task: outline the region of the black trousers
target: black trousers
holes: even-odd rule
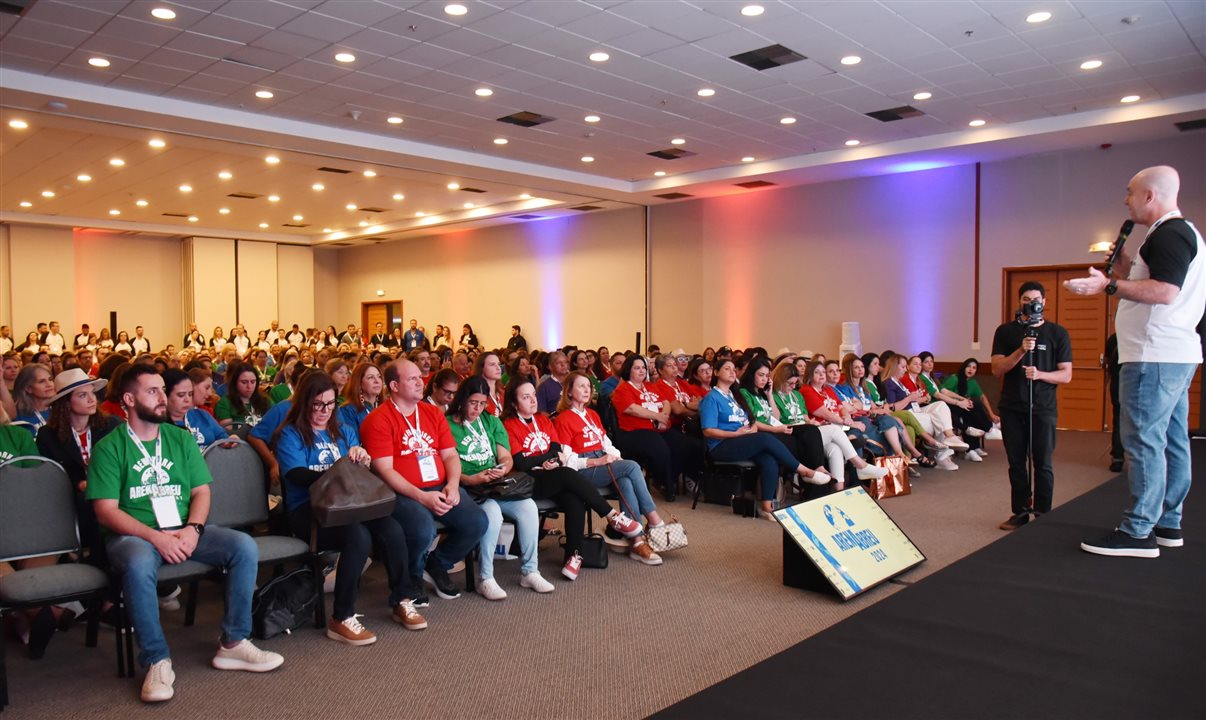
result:
[[[806,425],[793,427],[791,434],[770,434],[776,439],[783,444],[799,463],[811,469],[825,466],[827,461],[824,451],[823,440],[819,430],[816,426]]]
[[[533,499],[551,499],[555,501],[564,514],[565,540],[565,556],[568,560],[575,552],[580,552],[585,533],[586,509],[590,509],[604,519],[613,509],[588,480],[574,469],[559,467],[552,470],[534,469],[529,472],[535,480]]]
[[[699,439],[688,436],[675,428],[664,432],[649,430],[617,431],[615,444],[625,458],[633,460],[642,465],[648,472],[651,482],[671,495],[677,493],[678,477],[684,473],[698,477],[702,475],[703,448]]]
[[[952,423],[955,430],[961,433],[969,427],[985,431],[992,429],[993,425],[982,402],[973,400],[973,408],[969,410],[948,403],[952,418]],[[964,437],[971,449],[978,449],[982,444],[982,438]]]
[[[414,599],[415,592],[408,568],[408,553],[406,539],[401,527],[390,515],[375,520],[327,528],[318,528],[318,549],[340,551],[336,574],[332,618],[341,621],[354,614],[362,569],[372,550],[374,539],[379,543],[386,567],[390,591],[389,606],[394,608],[402,599]],[[289,517],[291,530],[297,538],[310,542],[312,518],[308,503],[290,512]]]
[[[1031,428],[1027,410],[1001,409],[1000,413],[1004,445],[1009,467],[1009,476],[1011,488],[1011,508],[1014,515],[1031,509],[1037,513],[1045,513],[1051,510],[1054,480],[1052,458],[1055,447],[1057,414],[1053,412],[1035,412],[1033,418],[1033,443],[1031,455],[1033,459],[1033,488],[1027,480],[1027,451]]]

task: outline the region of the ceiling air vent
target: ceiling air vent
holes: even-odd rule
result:
[[[696,155],[696,153],[678,148],[669,148],[647,153],[650,156],[666,160],[671,160]]]
[[[514,219],[528,220],[543,219],[544,216],[542,216],[531,214],[522,214],[520,215],[510,216]]]
[[[16,15],[22,14],[34,0],[4,0],[0,2],[0,13]]]
[[[555,118],[528,111],[522,111],[496,119],[500,122],[507,123],[524,127],[531,127],[553,121]]]
[[[591,205],[587,204],[568,208],[576,211],[586,212],[596,210],[603,209],[603,206]]]
[[[388,239],[385,237],[370,237],[363,239],[367,242],[372,242],[378,244]]]
[[[352,243],[342,242],[338,242],[334,243],[330,243],[329,246],[342,247],[348,247],[352,246]]]
[[[318,171],[339,174],[350,174],[352,171],[344,169],[329,167],[324,166],[317,169]]]
[[[662,199],[673,200],[694,197],[689,194],[678,192],[671,192],[669,193],[658,194],[654,196]]]
[[[359,211],[365,212],[376,213],[383,213],[388,211],[384,208],[375,207],[360,207]]]
[[[162,216],[169,217],[182,218],[186,218],[190,216],[185,213],[174,213],[166,212],[161,214]]]
[[[241,192],[237,192],[233,193],[229,193],[227,197],[235,198],[240,199],[257,199],[263,197],[263,195],[251,193]]]
[[[756,70],[761,71],[808,59],[807,57],[779,44],[769,46],[735,55],[729,58]]]
[[[1198,119],[1174,123],[1177,128],[1182,132],[1196,130],[1206,128],[1206,118]]]
[[[296,228],[301,228],[310,227],[310,224],[283,223],[281,227]]]
[[[488,191],[482,189],[470,187],[463,187],[459,189],[464,192],[479,194],[483,194]]]
[[[882,122],[889,122],[903,119],[923,116],[925,113],[911,106],[906,105],[900,107],[877,111],[866,113],[866,115]]]
[[[755,180],[735,184],[736,186],[748,189],[751,189],[775,186],[777,183],[760,180]]]

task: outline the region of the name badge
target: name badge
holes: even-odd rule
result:
[[[646,402],[641,405],[648,410],[657,413],[661,413],[661,403],[657,402]]]
[[[152,507],[156,520],[157,525],[161,529],[176,528],[183,524],[178,507],[174,498],[169,496],[153,496],[151,499]]]
[[[419,457],[419,466],[421,474],[421,478],[423,482],[430,482],[437,481],[439,477],[435,456],[431,455],[424,455]]]

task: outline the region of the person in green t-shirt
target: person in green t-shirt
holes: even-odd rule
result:
[[[281,655],[260,650],[248,640],[251,630],[251,603],[258,567],[258,549],[251,537],[237,530],[205,525],[209,514],[211,477],[191,433],[169,422],[164,382],[152,366],[134,365],[123,374],[119,390],[122,402],[128,410],[128,421],[97,442],[91,455],[86,496],[92,501],[99,522],[108,534],[106,548],[111,565],[120,578],[130,620],[139,643],[141,664],[148,668],[141,692],[143,702],[161,702],[173,697],[175,675],[160,621],[156,583],[160,566],[190,560],[225,569],[228,584],[220,644],[211,664],[219,670],[269,671],[284,663]]]
[[[461,483],[480,505],[488,520],[488,525],[479,542],[480,562],[480,578],[475,590],[488,600],[502,600],[507,596],[493,576],[493,560],[504,516],[515,522],[522,560],[520,585],[538,592],[551,592],[555,587],[538,573],[537,547],[540,522],[538,510],[532,498],[500,500],[489,499],[480,494],[483,485],[499,480],[512,473],[513,465],[507,432],[499,418],[484,412],[490,402],[488,381],[479,376],[473,376],[461,384],[451,404],[447,419],[461,463]]]
[[[33,436],[24,427],[9,425],[6,421],[0,428],[0,463],[22,456],[35,456],[39,455]]]
[[[260,390],[260,377],[254,366],[237,361],[226,368],[226,394],[217,401],[214,410],[214,415],[224,429],[229,431],[234,423],[253,427],[258,424],[269,408],[269,403]]]
[[[952,418],[957,428],[961,428],[969,444],[974,451],[982,456],[987,454],[983,449],[983,442],[986,434],[992,431],[995,423],[999,423],[1000,418],[994,411],[988,398],[974,378],[978,370],[978,361],[974,358],[968,358],[962,364],[958,372],[943,379],[941,390],[951,395],[954,401],[946,400],[951,404]]]

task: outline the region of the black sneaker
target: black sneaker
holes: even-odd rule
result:
[[[1016,530],[1029,522],[1031,518],[1029,512],[1022,512],[1014,515],[999,525],[1000,530],[1011,531]]]
[[[1137,539],[1118,529],[1116,529],[1099,540],[1094,542],[1082,542],[1080,546],[1082,550],[1095,554],[1118,557],[1157,558],[1160,553],[1155,535],[1150,535],[1146,538]]]
[[[430,599],[423,589],[423,578],[412,578],[413,596],[411,599],[414,607],[418,608],[420,607],[425,608],[430,606]]]
[[[1118,473],[1122,472],[1124,465],[1124,461],[1121,459],[1113,459],[1109,467],[1109,471],[1113,473]]]
[[[1154,532],[1157,545],[1163,547],[1182,547],[1184,543],[1182,532],[1180,529],[1161,528],[1157,527]]]
[[[437,596],[447,600],[455,599],[460,596],[460,592],[456,585],[452,582],[447,572],[433,555],[429,555],[425,567],[423,579],[435,588]]]

